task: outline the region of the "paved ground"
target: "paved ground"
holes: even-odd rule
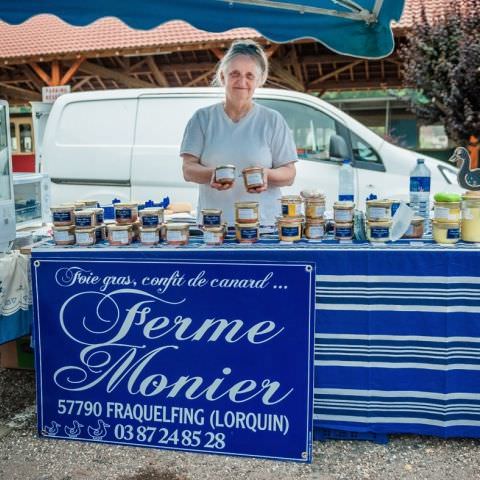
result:
[[[306,466],[293,463],[185,453],[99,444],[40,439],[36,437],[34,397],[34,372],[0,369],[0,480],[179,480],[215,479],[224,480],[271,480],[304,479],[308,480],[365,479],[408,479],[469,480],[480,479],[480,440],[464,439],[445,440],[429,437],[407,436],[392,436],[387,446],[364,442],[338,441],[314,442],[314,464]]]

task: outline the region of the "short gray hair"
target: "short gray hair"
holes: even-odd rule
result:
[[[215,76],[212,83],[216,86],[223,86],[222,76],[227,69],[231,61],[236,57],[240,55],[244,55],[249,57],[255,61],[260,72],[260,78],[259,76],[258,86],[262,86],[266,81],[268,77],[268,59],[262,47],[256,42],[252,40],[238,40],[233,42],[228,50],[217,66]]]

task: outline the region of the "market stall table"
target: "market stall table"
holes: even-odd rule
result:
[[[79,263],[88,270],[88,262],[100,258],[138,257],[153,262],[208,261],[267,262],[316,262],[316,310],[314,380],[314,426],[355,432],[410,433],[450,437],[455,436],[480,437],[480,294],[479,249],[477,245],[459,244],[452,247],[442,247],[429,241],[376,245],[351,243],[339,244],[333,241],[314,243],[303,241],[293,245],[284,245],[273,239],[246,246],[232,242],[216,248],[206,247],[196,239],[187,247],[174,248],[163,245],[147,249],[138,245],[116,249],[101,244],[91,248],[46,247],[33,249],[32,261],[59,259]],[[128,264],[119,267],[128,275]]]

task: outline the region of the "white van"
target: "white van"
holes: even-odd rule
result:
[[[107,203],[116,197],[121,200],[160,200],[167,195],[172,202],[190,202],[195,206],[197,199],[197,185],[183,180],[179,148],[186,123],[197,109],[221,101],[224,89],[208,88],[165,88],[161,89],[138,89],[86,92],[63,95],[57,99],[53,106],[46,124],[43,140],[39,146],[41,170],[48,173],[52,182],[51,198],[54,204],[84,199],[95,199]],[[299,193],[303,188],[324,190],[329,206],[337,197],[338,170],[341,159],[330,155],[331,137],[338,134],[344,139],[356,173],[356,195],[361,207],[368,194],[374,193],[379,197],[407,199],[410,173],[419,154],[392,145],[352,118],[331,105],[311,95],[286,90],[258,89],[254,101],[279,111],[284,116],[294,135],[300,160],[297,164],[297,176],[293,186],[283,189],[287,193]],[[456,178],[456,169],[440,161],[422,156],[432,173],[432,191],[460,191]]]

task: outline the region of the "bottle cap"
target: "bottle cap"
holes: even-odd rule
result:
[[[417,164],[423,164],[425,163],[424,159],[419,158],[418,160],[417,158]]]
[[[350,159],[346,158],[345,160],[344,158],[342,163],[344,164],[348,164],[350,163]]]

